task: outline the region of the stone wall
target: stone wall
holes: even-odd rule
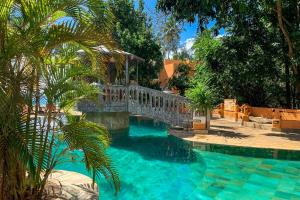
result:
[[[86,113],[86,119],[90,121],[94,122],[98,124],[102,124],[107,127],[108,130],[116,131],[120,130],[124,130],[129,128],[129,113],[127,112],[102,112],[100,113]]]
[[[253,107],[249,105],[245,104],[240,107],[235,99],[225,99],[223,104],[219,104],[217,108],[212,111],[212,114],[219,117],[229,119],[235,121],[242,121],[242,124],[249,121],[251,117],[255,119],[261,121],[258,123],[261,123],[267,119],[271,120],[273,130],[283,131],[286,130],[296,130],[296,129],[300,130],[300,109],[291,109],[275,108],[257,107]]]

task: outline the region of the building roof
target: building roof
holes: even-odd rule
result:
[[[101,45],[93,48],[97,51],[98,51],[103,54],[108,55],[113,55],[114,53],[119,54],[125,56],[126,56],[130,59],[128,60],[135,60],[143,62],[144,62],[146,61],[142,58],[135,55],[131,53],[116,49],[117,50],[110,50],[103,45]],[[76,52],[81,53],[85,52],[83,51],[85,50],[79,50]]]
[[[104,54],[108,54],[111,55],[115,53],[120,54],[126,56],[131,60],[135,60],[144,62],[145,61],[144,59],[133,54],[128,52],[124,52],[126,51],[115,49],[117,50],[111,50],[107,49],[104,45],[101,45],[93,48],[100,52]]]

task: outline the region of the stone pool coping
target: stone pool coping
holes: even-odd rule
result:
[[[61,170],[54,170],[50,175],[46,185],[46,189],[47,197],[46,199],[67,199],[88,200],[86,199],[93,200],[98,200],[99,195],[99,191],[96,182],[93,188],[92,186],[92,179],[89,177],[79,173],[71,171]]]
[[[183,139],[190,142],[194,143],[203,144],[213,144],[240,147],[258,148],[265,149],[296,151],[300,151],[300,133],[284,132],[278,132],[267,130],[257,129],[243,126],[239,123],[230,121],[223,119],[211,119],[211,127],[208,133],[196,134],[192,132],[169,130],[170,134]]]

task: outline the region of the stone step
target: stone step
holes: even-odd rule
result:
[[[252,122],[254,122],[262,124],[272,124],[272,119],[269,119],[261,117],[257,117],[249,116],[249,120]]]
[[[272,124],[264,124],[256,122],[244,122],[244,124],[242,124],[246,127],[248,127],[255,128],[265,130],[272,130]]]

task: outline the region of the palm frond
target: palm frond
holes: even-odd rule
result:
[[[6,0],[0,2],[0,113],[0,169],[2,173],[0,184],[0,199],[21,199],[31,195],[36,198],[40,198],[47,176],[59,161],[60,153],[55,152],[56,140],[56,135],[65,130],[66,140],[71,147],[83,149],[85,153],[84,160],[88,169],[97,176],[103,175],[111,178],[118,189],[119,183],[117,176],[106,153],[109,142],[107,132],[104,128],[81,119],[80,121],[73,121],[69,119],[67,124],[58,118],[56,113],[47,108],[43,115],[39,116],[40,108],[40,99],[46,96],[49,104],[57,104],[64,109],[71,107],[74,103],[82,98],[97,96],[98,89],[85,82],[85,76],[99,76],[95,72],[101,68],[104,58],[95,51],[93,47],[99,45],[104,45],[110,49],[116,48],[116,43],[112,40],[111,27],[112,16],[105,6],[107,2],[99,0],[17,0]],[[86,57],[82,57],[78,53],[79,48],[85,52]],[[42,179],[41,174],[45,175]]]
[[[84,118],[77,120],[71,119],[73,118],[68,118],[70,122],[62,127],[65,142],[66,142],[71,149],[79,149],[83,151],[84,157],[84,161],[88,170],[95,175],[93,178],[94,182],[96,177],[101,178],[101,174],[107,179],[112,180],[116,191],[118,191],[120,186],[120,182],[117,174],[110,160],[106,154],[106,149],[108,148],[110,141],[108,133],[106,128],[91,122],[86,121]]]

